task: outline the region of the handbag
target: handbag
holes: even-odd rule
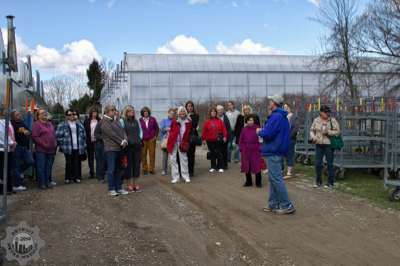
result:
[[[87,160],[87,156],[86,152],[84,153],[79,155],[79,157],[80,161],[84,161]]]
[[[330,143],[331,141],[330,147],[334,150],[341,150],[343,148],[344,144],[343,140],[341,135],[337,136],[330,136]],[[330,120],[331,128],[332,129],[333,129],[332,120]]]

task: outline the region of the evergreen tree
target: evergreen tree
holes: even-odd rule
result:
[[[100,100],[101,92],[105,82],[105,73],[102,68],[98,61],[94,59],[92,63],[89,66],[89,67],[86,72],[87,73],[88,81],[87,85],[92,92],[92,96],[91,103],[96,105],[100,103]]]

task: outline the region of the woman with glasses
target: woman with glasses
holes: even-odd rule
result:
[[[81,161],[83,156],[85,156],[86,146],[86,136],[84,126],[78,121],[78,113],[75,111],[70,109],[66,111],[66,120],[60,123],[57,127],[56,132],[57,142],[61,152],[64,153],[65,159],[65,184],[68,184],[73,181],[80,184],[82,178],[81,169]]]
[[[32,127],[32,138],[34,142],[35,146],[35,157],[36,169],[38,180],[39,188],[42,189],[51,188],[51,176],[54,158],[56,151],[57,142],[55,134],[53,125],[48,119],[48,115],[46,109],[40,108],[36,113],[35,121]]]

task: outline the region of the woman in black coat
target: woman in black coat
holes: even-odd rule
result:
[[[97,170],[95,174],[95,170],[94,165],[96,149],[95,148],[96,139],[94,133],[96,127],[100,119],[98,111],[96,108],[92,108],[89,112],[89,114],[88,118],[84,121],[84,125],[86,136],[87,152],[88,158],[88,162],[90,178],[94,178],[97,174],[98,179],[100,174]],[[99,169],[98,164],[102,164],[102,162],[97,160],[96,160],[96,168]],[[96,155],[96,159],[99,157],[97,156]]]
[[[195,109],[194,104],[192,101],[188,101],[187,103],[186,101],[185,107],[188,113],[192,123],[192,127],[190,137],[191,140],[197,138],[198,138],[198,130],[197,132],[199,121],[199,116],[196,112]],[[196,145],[197,144],[192,141],[190,143],[189,149],[187,153],[188,159],[188,164],[189,176],[193,178],[194,172],[194,171],[196,146]]]
[[[250,105],[243,105],[242,109],[242,113],[238,116],[234,131],[234,133],[236,140],[236,144],[239,145],[239,141],[241,132],[243,128],[245,125],[245,117],[251,114],[253,115],[254,119],[254,124],[261,126],[259,116],[255,114],[252,114],[252,109]]]

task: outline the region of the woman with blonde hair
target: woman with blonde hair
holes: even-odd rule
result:
[[[243,128],[246,126],[246,117],[250,115],[253,115],[254,124],[258,126],[261,126],[259,117],[257,114],[253,114],[253,111],[251,106],[247,104],[243,104],[241,114],[238,116],[235,127],[234,132],[236,143],[238,146],[239,144],[240,136]]]
[[[179,156],[179,160],[182,178],[184,179],[186,183],[190,183],[190,179],[188,167],[188,160],[187,153],[189,149],[190,145],[190,135],[192,127],[191,121],[188,115],[186,108],[180,105],[177,112],[178,116],[177,120],[175,117],[172,121],[171,126],[169,133],[167,145],[167,149],[171,166],[172,183],[176,183],[179,182],[180,175],[179,172],[179,167],[177,159],[177,155]]]
[[[169,133],[171,126],[172,122],[176,115],[176,111],[174,108],[170,108],[167,113],[167,117],[161,121],[160,126],[160,136],[162,155],[162,175],[168,175],[168,157],[169,157],[167,149],[167,144]]]
[[[127,187],[128,192],[138,192],[142,191],[140,187],[136,182],[140,175],[140,171],[142,140],[142,131],[138,121],[135,117],[135,111],[133,105],[127,105],[124,109],[120,122],[125,131],[127,138],[128,144],[123,151],[127,158],[127,166],[124,172],[124,178],[129,180],[129,183]]]

